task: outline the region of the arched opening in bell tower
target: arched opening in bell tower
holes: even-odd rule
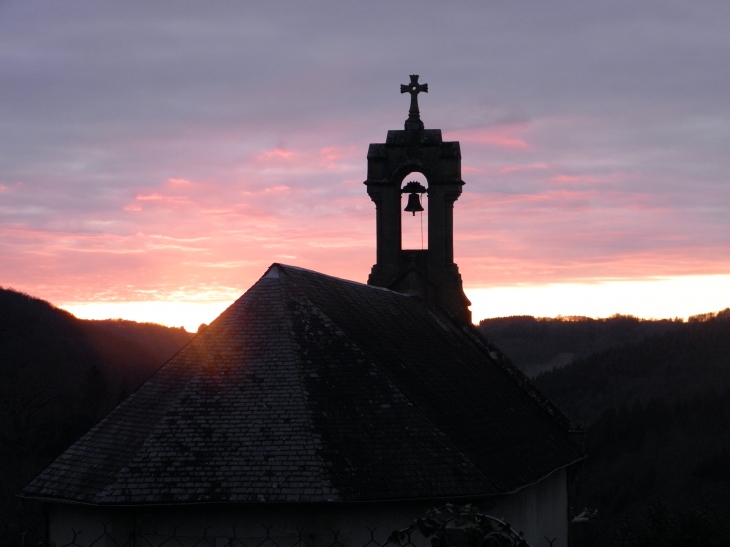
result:
[[[401,183],[401,250],[428,250],[428,201],[427,197],[428,181],[422,173],[415,171],[405,176]]]

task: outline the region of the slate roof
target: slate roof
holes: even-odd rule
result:
[[[582,451],[570,440],[568,420],[533,388],[531,383],[473,328],[434,311],[417,298],[277,263],[250,289],[137,390],[22,490],[22,497],[97,504],[360,501],[494,495],[512,492],[582,458]]]

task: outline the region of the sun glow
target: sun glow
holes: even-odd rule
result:
[[[530,315],[538,317],[583,316],[596,318],[607,317],[617,314],[628,315],[649,319],[670,318],[684,318],[702,313],[715,312],[730,307],[730,275],[707,275],[703,276],[687,276],[646,280],[615,280],[592,283],[564,283],[464,289],[472,304],[473,321],[477,323],[484,318],[520,315]]]
[[[482,288],[476,287],[464,289],[470,301],[474,324],[485,318],[521,315],[530,315],[538,317],[579,316],[598,318],[617,314],[630,315],[646,319],[677,318],[685,319],[693,315],[718,311],[730,307],[730,275],[708,275],[704,276],[687,276],[646,280],[615,280],[591,283],[562,283]],[[121,319],[162,324],[171,327],[183,327],[189,332],[196,332],[201,323],[209,324],[236,299],[232,298],[227,300],[190,300],[106,301],[62,304],[58,306],[83,319]]]
[[[117,301],[101,302],[72,303],[58,306],[81,319],[124,319],[139,322],[156,323],[171,327],[184,327],[187,332],[196,332],[199,326],[203,323],[209,324],[231,304],[233,300],[221,301],[133,301],[121,302]]]

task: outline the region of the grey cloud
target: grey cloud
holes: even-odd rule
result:
[[[728,233],[730,203],[728,143],[730,128],[728,52],[730,48],[730,3],[684,1],[651,2],[339,2],[202,3],[198,2],[8,2],[0,8],[0,184],[12,189],[0,194],[0,221],[52,226],[64,215],[112,216],[141,188],[153,188],[173,176],[226,183],[242,176],[254,154],[280,145],[313,153],[327,145],[355,146],[361,151],[362,173],[367,145],[404,121],[409,103],[397,90],[414,71],[430,84],[430,93],[421,98],[423,121],[446,132],[524,124],[530,149],[512,150],[463,142],[464,162],[493,175],[465,174],[471,192],[536,193],[545,191],[548,174],[622,175],[621,182],[599,188],[642,194],[656,207],[673,208],[697,241],[706,230]],[[342,196],[337,186],[341,173],[308,173],[294,180],[285,171],[262,182],[302,187],[322,185],[324,198]],[[549,163],[550,174],[525,173],[511,178],[493,176],[499,165]],[[640,242],[649,248],[651,235]]]

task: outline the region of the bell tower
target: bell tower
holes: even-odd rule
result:
[[[428,92],[428,84],[418,84],[419,75],[411,75],[409,84],[401,85],[401,93],[411,94],[409,114],[404,130],[390,130],[387,134],[386,143],[370,143],[367,157],[368,165],[366,185],[368,194],[376,206],[377,259],[368,280],[368,284],[419,296],[432,305],[440,307],[464,321],[471,322],[470,303],[463,291],[462,282],[453,254],[453,206],[462,191],[460,146],[458,142],[443,142],[440,129],[424,129],[418,106],[418,93]],[[420,211],[419,195],[427,194],[428,203],[428,248],[424,250],[402,250],[401,199],[403,193],[410,194],[406,211]],[[415,182],[406,182],[407,175],[415,172],[422,174],[427,182],[427,188]]]

